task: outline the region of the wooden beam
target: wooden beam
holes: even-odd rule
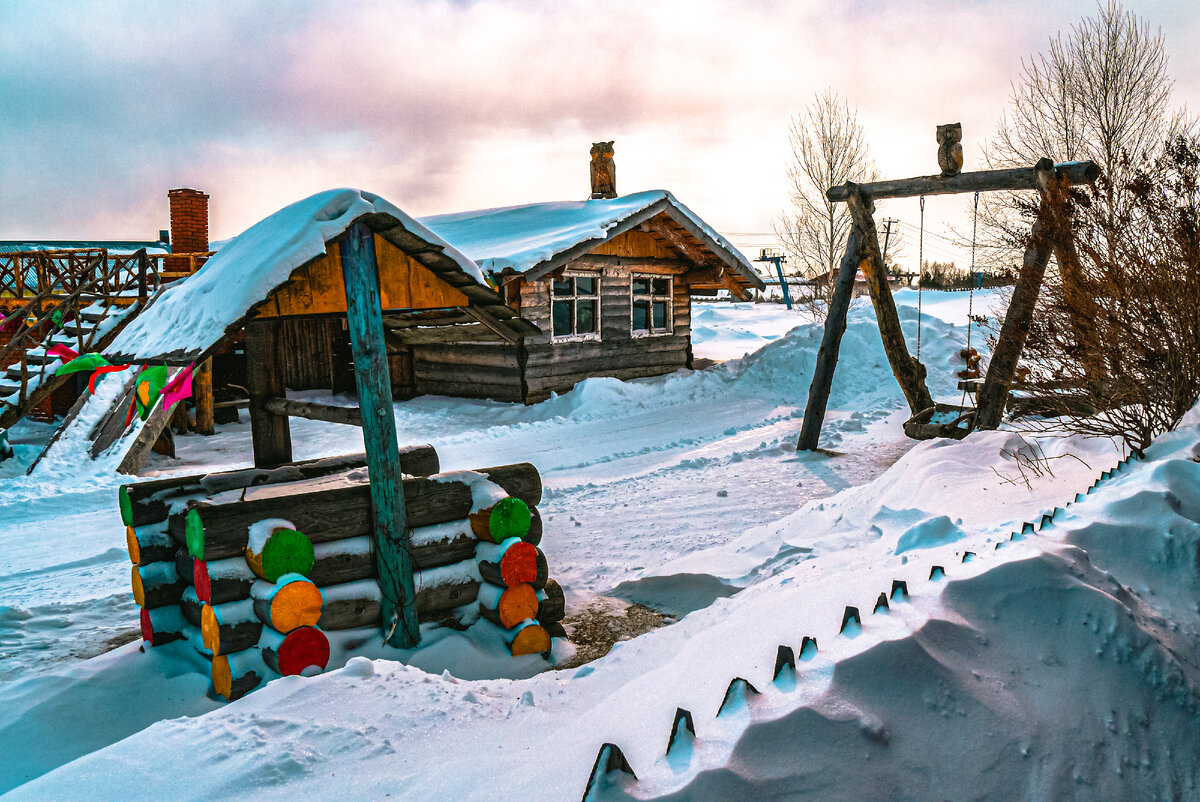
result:
[[[385,643],[401,648],[413,648],[420,642],[411,559],[412,542],[407,524],[381,307],[378,272],[372,232],[363,222],[357,221],[348,228],[341,240],[342,267],[347,301],[347,315],[361,409],[367,413],[361,417],[369,473],[372,514],[372,534],[381,599],[381,615]]]
[[[863,258],[863,233],[856,224],[851,230],[832,297],[830,301],[822,341],[819,349],[813,378],[810,387],[800,436],[798,442],[798,450],[816,450],[826,410],[841,340],[846,328],[846,317],[852,299],[855,276]]]
[[[913,415],[934,405],[925,381],[926,371],[924,366],[908,352],[895,304],[887,279],[886,268],[880,248],[877,229],[873,217],[874,203],[854,186],[847,203],[855,225],[864,235],[864,257],[862,264],[885,352],[895,377],[903,392]]]
[[[1062,232],[1065,216],[1065,193],[1071,182],[1065,180],[1052,169],[1048,159],[1039,164],[1038,182],[1042,198],[1032,232],[1032,238],[1024,254],[1023,263],[988,369],[983,386],[978,395],[976,429],[996,429],[1000,423],[1009,391],[1028,332],[1046,268],[1053,250],[1053,243],[1064,236],[1070,237],[1069,222]]]
[[[214,410],[214,402],[212,382],[212,362],[211,357],[197,363],[193,376],[193,400],[195,405],[196,417],[195,431],[202,435],[213,435],[215,431]]]
[[[1033,167],[970,172],[948,177],[936,175],[861,184],[858,189],[875,200],[891,198],[992,191],[1038,189],[1038,172],[1046,158]],[[1091,184],[1099,175],[1099,168],[1093,161],[1059,163],[1052,166],[1055,174],[1070,185]],[[848,184],[829,188],[825,194],[831,202],[845,202],[849,196]]]
[[[250,398],[251,434],[255,468],[273,468],[292,461],[292,451],[288,417],[270,413],[263,405],[266,399],[285,396],[285,371],[281,352],[280,328],[282,324],[278,319],[254,319],[246,322],[245,337],[247,388]]]
[[[290,399],[280,397],[267,399],[263,405],[266,410],[274,414],[342,424],[356,426],[362,426],[362,416],[360,407],[344,407]]]
[[[706,265],[718,260],[714,256],[703,251],[699,246],[688,240],[677,230],[673,229],[657,216],[639,224],[638,229],[653,236],[663,239],[673,248],[689,260],[700,265]]]
[[[485,310],[474,306],[461,307],[461,311],[476,319],[488,329],[510,344],[515,344],[521,339],[514,332]]]

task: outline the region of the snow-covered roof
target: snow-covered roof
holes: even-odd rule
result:
[[[665,213],[737,274],[746,283],[761,288],[763,283],[745,256],[667,191],[651,190],[609,199],[539,203],[425,217],[419,222],[452,243],[486,270],[496,272],[511,269],[538,278],[617,235],[661,213]]]
[[[326,253],[326,243],[341,235],[352,224],[362,218],[372,230],[404,251],[417,254],[424,265],[468,295],[473,302],[496,307],[502,315],[507,311],[498,295],[489,288],[480,268],[472,260],[397,207],[377,195],[356,189],[336,189],[322,192],[292,204],[267,217],[227,243],[193,275],[168,287],[116,338],[106,353],[116,361],[159,361],[186,363],[208,350],[228,334],[240,328],[255,306],[290,279],[292,272]]]

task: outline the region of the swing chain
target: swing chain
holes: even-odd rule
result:
[[[919,243],[918,272],[918,319],[916,349],[916,360],[920,361],[921,343],[923,275],[923,244],[924,228],[925,196],[921,195],[919,200],[920,212]]]

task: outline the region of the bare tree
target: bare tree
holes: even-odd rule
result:
[[[831,279],[822,286],[815,288],[818,300],[826,298],[845,248],[851,225],[850,217],[845,204],[831,203],[824,194],[827,189],[850,180],[861,182],[876,180],[878,176],[871,161],[865,134],[855,112],[830,89],[816,95],[803,113],[793,118],[789,127],[791,158],[787,171],[790,187],[791,209],[781,215],[775,231],[783,242],[791,261],[807,279],[828,275]]]
[[[1114,0],[1098,7],[1097,16],[1084,19],[1065,36],[1060,34],[1049,41],[1049,51],[1022,62],[1021,76],[1013,83],[1009,107],[985,151],[985,161],[992,167],[1030,166],[1044,156],[1058,161],[1093,160],[1109,178],[1103,193],[1092,193],[1100,212],[1116,215],[1129,198],[1117,190],[1130,184],[1118,172],[1157,158],[1166,142],[1192,131],[1195,123],[1184,110],[1171,107],[1172,86],[1162,34]],[[1015,193],[986,195],[979,211],[982,255],[996,265],[1009,265],[1030,224],[1033,207]]]
[[[1069,293],[1061,273],[1047,276],[1022,360],[1037,402],[1027,410],[1049,417],[1030,420],[1030,427],[1120,437],[1135,453],[1141,453],[1158,434],[1174,428],[1200,396],[1200,149],[1194,139],[1178,136],[1157,159],[1139,166],[1124,158],[1118,165],[1116,182],[1102,175],[1097,194],[1109,193],[1124,199],[1116,213],[1081,196],[1075,210],[1083,293]],[[1082,315],[1090,322],[1081,338],[1075,321]]]

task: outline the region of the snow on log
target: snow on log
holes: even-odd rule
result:
[[[185,638],[191,628],[179,606],[169,605],[150,610],[143,607],[140,611],[140,627],[142,639],[152,646],[157,646]]]
[[[145,565],[156,562],[171,561],[175,558],[177,545],[163,525],[148,525],[139,527],[126,526],[126,543],[131,562],[135,565]]]
[[[420,621],[436,621],[455,608],[476,601],[481,584],[473,563],[459,563],[414,573],[417,614]],[[372,578],[321,588],[325,601],[318,626],[323,630],[332,631],[378,625],[380,616],[379,604],[381,597],[379,587]]]
[[[565,616],[565,595],[559,583],[552,579],[547,579],[543,590],[538,593],[539,604],[536,619],[544,626],[549,623],[560,622]]]
[[[204,605],[201,612],[201,633],[204,646],[215,655],[227,654],[242,651],[252,647],[258,643],[263,627],[262,623],[256,616],[253,602],[248,599],[216,605]]]
[[[308,537],[294,528],[290,522],[283,519],[268,519],[250,525],[245,555],[246,563],[252,572],[261,579],[272,583],[285,574],[296,573],[308,576],[314,565],[314,546]]]
[[[208,474],[166,478],[124,485],[119,488],[118,497],[123,523],[136,527],[167,520],[173,502],[183,497],[200,498],[231,490],[238,490],[251,487],[300,481],[327,476],[366,467],[365,453],[328,457],[297,462],[272,469],[252,468]],[[440,471],[440,461],[432,445],[414,445],[399,448],[401,468],[404,473],[413,476],[427,476]]]
[[[500,544],[481,544],[476,551],[476,555],[479,560],[479,574],[486,582],[502,587],[508,587],[528,583],[539,589],[545,586],[548,576],[548,565],[544,555],[540,549],[514,537]]]
[[[291,574],[281,577],[278,583],[269,583],[261,580],[253,584],[250,593],[253,603],[253,611],[261,622],[281,633],[286,633],[299,628],[316,626],[321,618],[324,599],[322,592],[307,578],[299,574]]]
[[[193,582],[199,599],[208,604],[221,604],[249,597],[251,587],[257,579],[242,556],[210,561],[193,559]]]
[[[246,547],[250,525],[266,518],[285,517],[315,543],[371,534],[371,506],[368,481],[364,475],[323,480],[315,488],[309,483],[273,485],[253,489],[245,493],[220,494],[206,501],[192,502],[185,516],[188,549],[196,558],[217,559],[240,555]],[[405,478],[403,485],[409,526],[418,527],[466,519],[475,508],[471,484],[455,477],[474,472],[458,472],[427,477]],[[528,462],[484,469],[478,473],[529,505],[536,505],[541,499],[541,479],[536,468]]]
[[[183,593],[179,604],[179,608],[187,621],[195,628],[199,629],[202,625],[202,609],[204,605],[199,599],[196,593],[194,586],[188,586]]]
[[[286,634],[264,629],[259,645],[263,660],[269,668],[284,676],[301,675],[310,676],[324,670],[328,663],[330,655],[329,641],[323,632],[315,627],[307,626],[290,631]]]
[[[501,588],[485,582],[478,591],[478,599],[480,612],[483,617],[505,629],[512,629],[527,619],[536,619],[539,606],[538,593],[531,585],[521,584],[506,588]]]
[[[473,532],[482,540],[498,544],[513,538],[524,538],[529,531],[532,519],[529,506],[519,498],[506,497],[495,503],[471,513],[469,518]]]
[[[527,619],[515,628],[504,632],[504,639],[513,657],[534,654],[542,654],[548,652],[551,647],[551,637],[545,628],[532,619]]]
[[[266,664],[259,648],[255,647],[240,652],[213,657],[211,666],[213,686],[216,693],[230,702],[240,698],[274,676],[274,673]]]
[[[160,562],[142,566],[131,566],[131,582],[134,599],[139,606],[145,609],[154,609],[179,602],[188,583],[180,578],[174,562]]]

